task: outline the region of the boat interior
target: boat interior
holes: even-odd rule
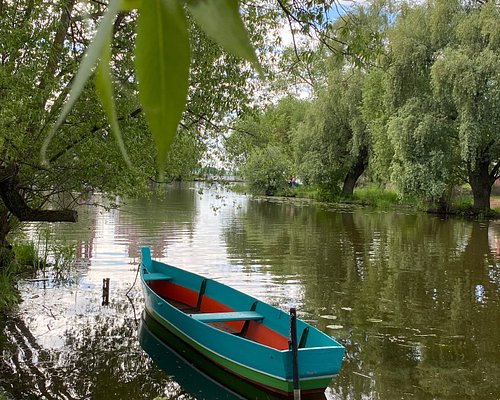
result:
[[[225,304],[211,297],[207,292],[207,282],[214,284],[212,280],[202,279],[199,290],[194,290],[178,284],[162,274],[155,273],[145,275],[145,280],[153,291],[176,308],[198,320],[215,328],[279,350],[289,350],[289,341],[286,336],[267,326],[264,316],[257,311],[259,307],[259,301],[254,301],[247,310],[236,310]],[[299,347],[305,347],[308,331],[307,327],[302,333]]]

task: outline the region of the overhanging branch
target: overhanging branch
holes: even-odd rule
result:
[[[0,196],[6,208],[21,221],[54,222],[76,222],[78,218],[77,211],[68,209],[52,210],[32,209],[26,202],[19,189],[18,168],[16,165],[12,164],[6,167],[0,165]]]

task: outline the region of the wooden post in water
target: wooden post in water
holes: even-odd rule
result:
[[[102,292],[103,290],[102,297],[102,305],[109,305],[109,292],[110,278],[103,278],[103,285]]]
[[[296,315],[296,311],[295,307],[290,307],[290,335],[292,355],[292,362],[293,384],[293,396],[294,400],[301,400],[300,384],[299,380],[298,363],[298,344],[297,340]]]

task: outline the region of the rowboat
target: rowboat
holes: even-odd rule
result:
[[[190,347],[204,362],[208,361],[218,368],[246,383],[278,397],[292,397],[297,380],[303,397],[323,393],[333,377],[339,372],[344,354],[344,347],[331,337],[300,319],[296,319],[297,345],[296,358],[290,344],[290,315],[268,304],[214,280],[153,260],[149,247],[143,247],[140,273],[145,300],[145,310],[164,330]]]

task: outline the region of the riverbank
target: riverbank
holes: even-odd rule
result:
[[[340,194],[332,194],[318,188],[299,186],[300,187],[290,188],[274,197],[281,197],[307,199],[329,204],[336,207],[356,206],[365,207],[369,207],[386,210],[395,210],[403,208],[408,209],[446,216],[453,216],[480,219],[500,219],[500,195],[491,196],[490,201],[490,210],[478,212],[473,209],[473,199],[471,193],[465,190],[458,193],[452,201],[449,207],[445,210],[438,210],[411,197],[401,197],[397,192],[373,187],[360,188],[355,190],[353,196],[347,196]],[[234,192],[244,194],[250,194],[244,184],[239,183],[230,186]]]

